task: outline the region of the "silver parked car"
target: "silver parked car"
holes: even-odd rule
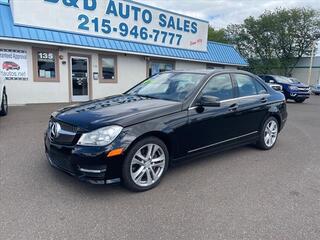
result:
[[[320,95],[320,83],[318,84],[317,84],[311,87],[311,92],[316,95]]]

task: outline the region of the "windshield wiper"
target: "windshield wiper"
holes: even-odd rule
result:
[[[160,98],[152,96],[139,94],[134,94],[135,96],[148,98],[155,99],[160,99]]]

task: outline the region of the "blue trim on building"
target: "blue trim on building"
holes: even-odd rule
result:
[[[7,4],[0,3],[0,39],[3,38],[13,40],[21,40],[41,42],[45,44],[51,44],[66,45],[72,47],[83,47],[99,49],[103,51],[117,51],[135,54],[148,55],[162,57],[176,58],[194,61],[199,61],[208,63],[230,65],[247,66],[247,62],[232,45],[217,43],[208,41],[208,51],[204,52],[172,48],[154,45],[104,38],[75,33],[71,33],[67,32],[14,25],[13,17],[12,16],[10,6]]]

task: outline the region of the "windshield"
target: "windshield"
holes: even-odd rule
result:
[[[282,76],[274,76],[275,80],[279,83],[287,84],[291,84],[295,82],[289,78]]]
[[[300,83],[300,81],[296,78],[289,78],[293,81],[292,82],[296,83]]]
[[[154,98],[181,102],[187,98],[201,81],[206,74],[188,73],[163,73],[154,76],[146,80],[130,90],[127,94],[132,95],[136,95]]]

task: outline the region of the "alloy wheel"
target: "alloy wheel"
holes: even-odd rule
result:
[[[276,120],[272,120],[270,121],[269,121],[265,128],[264,135],[264,140],[267,147],[272,147],[275,143],[277,139],[278,133],[278,124],[274,121]]]
[[[134,155],[131,162],[130,171],[131,177],[135,184],[141,187],[148,187],[152,185],[158,181],[162,175],[164,171],[166,163],[166,157],[163,149],[159,145],[155,144],[146,144],[139,149]]]

